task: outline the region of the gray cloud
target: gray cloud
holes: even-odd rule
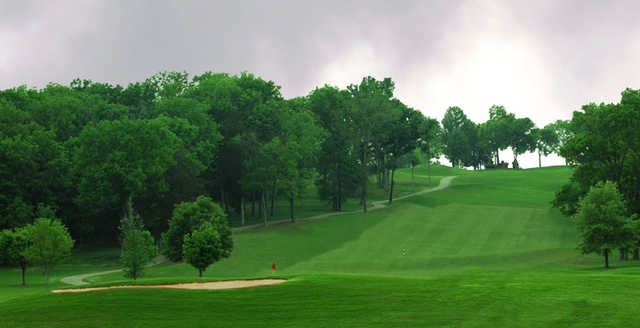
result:
[[[486,120],[488,106],[494,103],[503,104],[519,115],[531,116],[539,125],[570,116],[571,112],[588,101],[616,101],[624,87],[639,87],[640,29],[636,14],[640,8],[638,2],[564,1],[317,1],[313,2],[289,1],[20,1],[0,0],[0,89],[22,84],[41,86],[50,81],[67,83],[75,76],[123,84],[143,79],[161,70],[185,70],[195,74],[208,70],[236,73],[247,70],[278,82],[287,97],[306,94],[313,87],[326,83],[343,85],[357,81],[364,75],[391,76],[396,80],[398,97],[431,116],[440,118],[449,105],[459,105],[475,120]]]

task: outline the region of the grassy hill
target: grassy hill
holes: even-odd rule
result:
[[[126,290],[64,295],[48,294],[42,284],[26,296],[0,299],[0,326],[95,327],[147,326],[152,327],[247,327],[262,326],[297,327],[453,326],[468,327],[521,326],[634,326],[634,313],[640,293],[640,270],[635,262],[614,262],[615,269],[603,270],[599,256],[582,256],[576,248],[578,242],[575,224],[549,205],[553,195],[570,174],[569,168],[560,167],[514,171],[465,171],[436,166],[431,172],[437,176],[457,175],[450,188],[397,201],[388,208],[368,213],[347,214],[316,221],[274,226],[235,233],[236,248],[231,258],[216,264],[207,271],[205,279],[272,276],[271,263],[276,262],[280,268],[276,275],[291,280],[283,285],[224,291]],[[183,264],[164,264],[149,269],[142,283],[197,280],[195,269]],[[397,173],[404,193],[417,189],[411,182],[410,172],[405,170]],[[122,280],[120,273],[91,278],[94,283],[114,283]],[[426,168],[417,168],[415,174],[419,183],[428,185]],[[9,274],[0,270],[0,283],[6,286]],[[76,266],[70,265],[63,270],[80,271]],[[110,257],[101,263],[114,260]]]

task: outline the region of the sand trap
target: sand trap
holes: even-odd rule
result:
[[[54,293],[77,293],[118,289],[175,289],[198,290],[216,290],[242,288],[271,285],[279,284],[287,281],[283,279],[259,279],[257,280],[243,280],[221,281],[197,283],[185,283],[169,285],[140,285],[118,286],[99,287],[70,289],[60,289],[51,291]]]

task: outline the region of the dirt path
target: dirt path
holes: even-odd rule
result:
[[[90,284],[84,280],[93,277],[120,272],[123,270],[119,269],[117,270],[112,270],[97,272],[75,275],[62,278],[60,282],[75,286],[80,286]],[[451,182],[457,176],[448,176],[441,179],[438,186],[402,196],[394,198],[394,201],[397,201],[445,189],[450,186]],[[339,215],[344,215],[348,214],[361,213],[360,209],[356,210],[343,212],[330,212],[304,218],[297,219],[297,222],[302,221],[313,221]],[[388,200],[371,201],[368,210],[369,211],[379,210],[388,207]],[[240,231],[261,228],[265,226],[264,224],[256,224],[248,226],[234,228],[233,231]],[[290,219],[282,219],[284,220],[271,221],[266,224],[268,225],[273,225],[290,223]],[[163,262],[163,258],[158,257],[148,266],[152,266]]]
[[[81,274],[64,277],[60,280],[63,283],[71,285],[76,286],[88,285],[89,283],[84,280],[92,277],[110,274],[115,273],[122,272],[122,269],[116,269],[114,270],[110,270]],[[148,268],[161,263],[166,262],[166,258],[163,256],[158,256],[147,265]]]
[[[167,285],[141,285],[119,286],[98,287],[90,288],[63,289],[53,290],[52,293],[77,293],[118,289],[175,289],[198,290],[216,290],[229,289],[244,288],[279,284],[287,281],[283,279],[259,279],[257,280],[243,280],[221,281],[197,283],[187,283]]]

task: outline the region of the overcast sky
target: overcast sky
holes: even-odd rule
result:
[[[234,73],[249,71],[280,84],[285,97],[304,95],[315,87],[326,83],[340,86],[359,81],[362,76],[391,77],[396,81],[396,96],[406,103],[439,120],[448,106],[459,105],[474,121],[485,121],[491,104],[501,104],[519,116],[529,116],[539,125],[570,117],[572,111],[589,102],[618,102],[620,93],[625,87],[640,88],[640,1],[262,1],[129,1],[101,0],[73,1],[24,1],[0,0],[0,90],[23,84],[40,87],[51,81],[66,83],[77,77],[122,84],[141,80],[162,70],[185,70],[195,75],[208,70]]]

